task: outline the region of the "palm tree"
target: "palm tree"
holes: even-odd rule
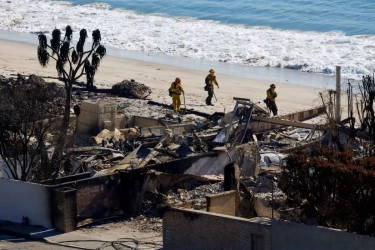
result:
[[[65,84],[66,96],[65,109],[60,132],[52,159],[51,166],[57,169],[67,141],[66,137],[69,124],[72,95],[72,86],[81,76],[86,75],[88,90],[93,88],[94,77],[102,59],[106,53],[106,48],[100,44],[101,40],[101,35],[99,29],[92,31],[92,45],[90,50],[84,51],[84,47],[87,36],[87,32],[85,28],[80,31],[80,36],[75,48],[71,46],[73,31],[71,27],[67,26],[65,30],[65,35],[63,39],[61,39],[61,31],[58,29],[54,29],[52,33],[52,38],[49,46],[45,34],[38,34],[39,44],[37,52],[39,64],[43,67],[47,66],[51,58],[56,61],[56,69],[59,77],[62,77]]]

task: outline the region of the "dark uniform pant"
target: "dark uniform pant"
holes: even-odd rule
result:
[[[272,111],[273,115],[273,116],[277,116],[278,111],[276,103],[272,101],[268,100],[268,108]]]
[[[213,93],[213,88],[208,88],[208,95],[206,99],[206,105],[211,105],[212,103],[212,99],[213,95],[214,91]]]

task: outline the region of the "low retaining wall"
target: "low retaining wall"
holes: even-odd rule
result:
[[[173,250],[177,249],[182,250],[197,250],[201,249],[208,250],[226,249],[231,250],[241,250],[245,249],[260,250],[271,250],[271,227],[269,219],[257,218],[248,219],[211,213],[199,210],[181,209],[176,208],[166,212],[163,217],[163,249],[168,250]]]

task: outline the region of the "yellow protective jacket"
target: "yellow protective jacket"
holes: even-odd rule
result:
[[[208,87],[212,89],[215,83],[217,86],[218,84],[216,80],[216,76],[214,75],[209,74],[205,79],[205,83]]]
[[[275,98],[277,97],[277,93],[270,88],[270,90],[269,88],[266,92],[267,96],[267,99],[271,100],[269,101],[275,102]]]
[[[174,94],[178,95],[182,95],[180,94],[185,92],[184,91],[181,83],[179,83],[173,82],[171,85],[170,89],[168,90],[170,91]]]

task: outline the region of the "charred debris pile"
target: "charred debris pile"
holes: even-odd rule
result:
[[[113,97],[112,94],[95,94],[83,91],[78,93],[77,98],[83,101],[103,98],[118,105],[116,116],[124,125],[111,130],[104,129],[91,136],[74,133],[80,147],[67,149],[66,154],[71,156],[71,166],[66,174],[70,175],[82,172],[91,172],[92,176],[102,176],[122,171],[130,176],[140,174],[144,188],[139,190],[143,198],[135,203],[131,210],[142,215],[145,221],[151,221],[160,216],[166,207],[186,207],[196,209],[207,209],[206,196],[226,191],[223,186],[225,167],[235,162],[239,168],[239,185],[238,192],[240,196],[238,215],[243,217],[264,216],[272,216],[271,204],[278,204],[273,207],[282,207],[286,198],[277,185],[280,167],[284,163],[288,153],[297,147],[306,147],[322,141],[323,132],[312,125],[299,127],[302,121],[320,115],[321,108],[314,109],[311,116],[302,117],[301,121],[287,121],[288,116],[271,119],[266,110],[247,99],[235,98],[236,106],[232,112],[224,113],[217,112],[213,114],[196,113],[192,110],[187,110],[185,115],[173,113],[169,106],[161,103],[149,102],[143,100]],[[143,117],[131,110],[142,100]],[[258,121],[262,117],[269,119],[274,123]],[[294,126],[287,126],[291,122]]]
[[[361,95],[356,103],[357,113],[353,107],[355,97],[349,83],[348,98],[349,109],[348,118],[339,120],[333,116],[334,112],[332,97],[333,92],[328,93],[328,99],[322,98],[323,106],[270,119],[268,111],[248,99],[242,98],[233,98],[236,102],[233,111],[226,113],[218,112],[211,114],[186,109],[182,114],[173,113],[170,105],[153,101],[145,100],[151,93],[151,89],[133,80],[126,80],[114,85],[112,89],[88,91],[78,86],[73,93],[73,104],[81,108],[80,112],[71,109],[72,136],[70,145],[64,152],[67,158],[57,177],[66,177],[89,172],[91,177],[104,176],[119,172],[126,175],[130,183],[128,188],[139,194],[128,209],[144,228],[159,230],[159,218],[167,207],[182,207],[203,210],[207,208],[207,195],[217,194],[228,190],[225,183],[229,181],[236,184],[230,190],[235,190],[239,197],[236,215],[247,218],[257,216],[286,218],[292,220],[301,215],[304,206],[296,201],[291,202],[292,195],[284,178],[289,155],[299,152],[314,154],[312,149],[326,146],[340,151],[351,150],[354,157],[374,156],[374,143],[375,120],[372,108],[375,86],[373,77],[365,77],[360,85]],[[0,76],[0,87],[32,84],[39,85],[47,84],[42,78],[35,76],[24,77],[18,74],[17,78],[8,79]],[[103,117],[94,122],[92,132],[81,132],[76,129],[88,120],[81,117],[92,117],[93,115],[82,109],[84,103],[99,105],[94,116]],[[103,100],[115,106],[106,117],[101,113],[104,109],[98,104],[98,100]],[[65,91],[57,84],[48,84],[64,98]],[[319,125],[308,121],[325,113],[325,117]],[[226,172],[227,166],[235,166],[233,174]],[[135,179],[140,180],[133,186]],[[359,115],[356,121],[354,113]],[[317,212],[311,216],[317,218]]]

